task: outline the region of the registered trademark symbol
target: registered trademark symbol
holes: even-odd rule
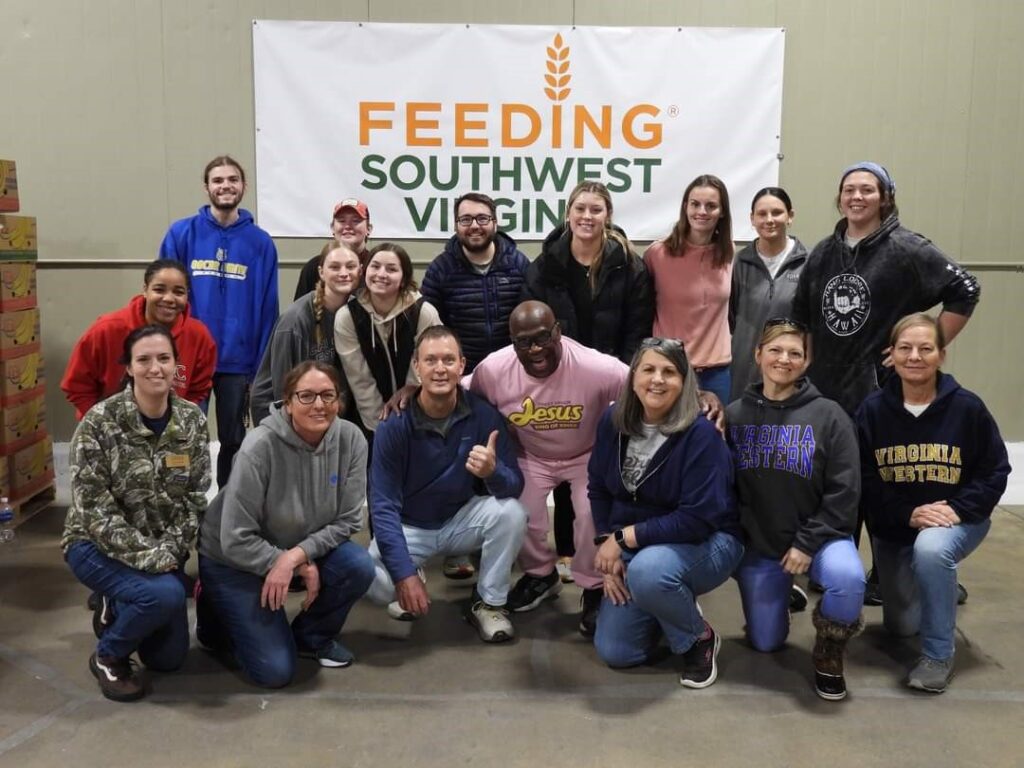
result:
[[[670,105],[667,110],[668,116],[674,118],[678,116],[679,110],[678,106],[674,105]]]

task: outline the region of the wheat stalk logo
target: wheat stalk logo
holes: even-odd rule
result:
[[[547,73],[544,78],[547,85],[544,89],[545,93],[551,101],[560,102],[565,100],[572,90],[568,86],[571,79],[569,72],[569,46],[563,44],[562,36],[558,33],[553,39],[552,45],[547,47],[547,59],[546,63]]]

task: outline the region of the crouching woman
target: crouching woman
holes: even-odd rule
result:
[[[600,657],[612,667],[627,667],[647,662],[663,634],[672,653],[682,657],[681,685],[692,688],[704,688],[715,682],[721,641],[696,604],[697,597],[716,588],[730,576],[743,554],[733,492],[732,464],[726,444],[711,423],[700,414],[696,377],[678,340],[652,338],[644,340],[632,360],[629,375],[619,400],[602,416],[588,468],[591,510],[600,545],[594,563],[603,576],[604,593],[594,644]]]
[[[274,689],[289,684],[294,676],[297,654],[313,658],[323,667],[347,667],[355,657],[337,638],[353,604],[365,593],[373,579],[373,564],[366,550],[350,539],[362,526],[367,454],[366,441],[356,426],[338,418],[341,405],[338,373],[332,366],[313,360],[301,362],[284,377],[284,400],[271,406],[270,415],[247,435],[234,462],[229,482],[211,504],[202,524],[199,540],[200,591],[197,600],[197,640],[210,649],[233,656],[247,676],[257,685]],[[289,625],[284,604],[294,576],[301,580],[307,592],[300,612]]]

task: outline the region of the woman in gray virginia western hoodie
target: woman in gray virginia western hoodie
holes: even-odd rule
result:
[[[246,437],[234,461],[231,478],[209,507],[200,528],[199,559],[201,586],[197,603],[197,640],[216,651],[232,652],[248,676],[258,685],[279,688],[292,680],[296,653],[315,657],[322,666],[347,666],[353,658],[336,639],[352,604],[363,595],[374,577],[372,563],[366,550],[349,539],[362,527],[367,455],[366,440],[355,425],[337,418],[341,401],[323,402],[319,395],[338,390],[338,377],[332,366],[305,360],[286,378],[284,402],[272,405],[270,415]],[[288,626],[281,585],[269,576],[276,568],[291,571],[292,559],[297,559],[293,571],[308,591],[302,612]],[[294,426],[292,420],[315,410],[324,426],[315,445]],[[301,404],[297,395],[317,394],[311,404]]]

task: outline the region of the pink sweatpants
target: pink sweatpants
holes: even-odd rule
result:
[[[525,573],[536,576],[546,576],[554,570],[557,556],[547,543],[550,525],[547,501],[549,493],[563,481],[569,481],[575,516],[574,525],[575,554],[572,564],[573,579],[582,588],[591,590],[604,582],[594,567],[596,548],[593,541],[595,534],[587,491],[587,465],[590,453],[568,460],[549,459],[520,454],[518,462],[526,483],[519,500],[528,513],[527,533],[519,556],[519,565]]]

